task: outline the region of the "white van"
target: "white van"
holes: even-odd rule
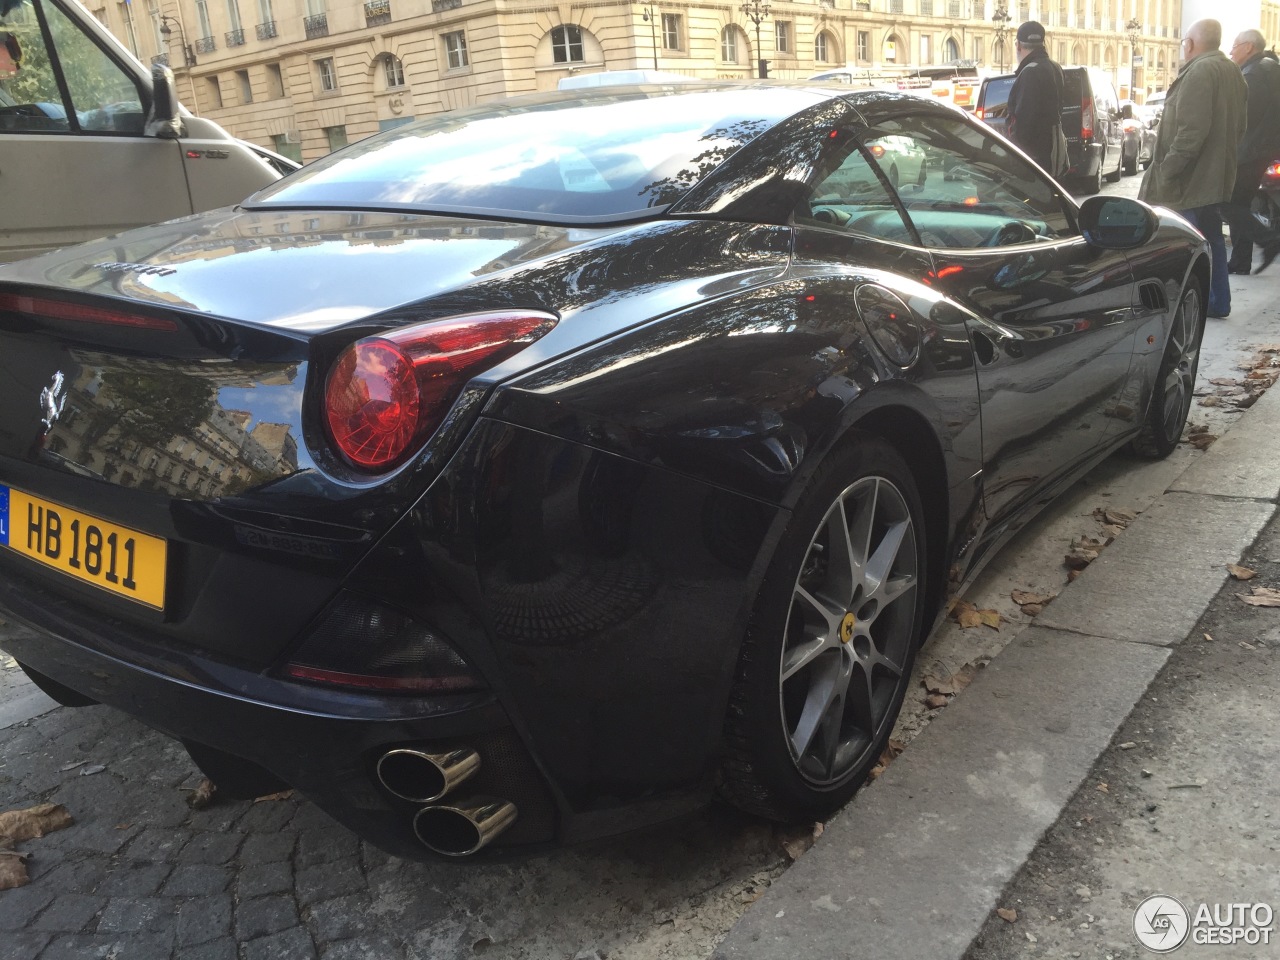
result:
[[[280,176],[263,158],[213,122],[192,116],[177,103],[171,70],[158,64],[149,72],[75,0],[0,0],[0,263],[131,228],[236,203]]]
[[[557,86],[558,90],[567,90],[602,86],[682,83],[697,82],[696,78],[676,73],[644,69],[604,71],[592,73],[577,73],[559,80]]]

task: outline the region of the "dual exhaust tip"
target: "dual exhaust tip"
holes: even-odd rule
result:
[[[379,782],[392,794],[409,802],[426,804],[413,818],[413,829],[419,840],[433,852],[450,857],[465,857],[476,853],[506,830],[517,819],[517,807],[509,801],[483,796],[475,796],[446,803],[440,803],[450,792],[479,772],[481,761],[479,754],[472,748],[465,747],[436,753],[410,748],[399,748],[388,751],[379,758],[376,771]]]

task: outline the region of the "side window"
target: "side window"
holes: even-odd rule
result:
[[[72,21],[52,4],[42,4],[71,99],[70,112],[58,86],[45,40],[32,5],[41,0],[22,0],[15,9],[0,17],[0,42],[5,46],[7,57],[0,60],[0,132],[59,132],[96,131],[140,134],[144,130],[145,112],[138,89],[132,79]]]
[[[904,221],[891,194],[865,154],[855,147],[834,170],[818,180],[808,200],[797,209],[794,219],[799,223],[912,244],[918,242]]]
[[[1078,234],[1074,221],[1051,182],[1035,166],[1010,152],[999,138],[975,122],[929,114],[899,117],[882,121],[868,132],[865,142],[880,168],[892,179],[892,164],[898,165],[897,186],[900,199],[925,246],[937,248],[969,248],[1051,241]],[[923,158],[922,172],[901,163],[904,156]]]

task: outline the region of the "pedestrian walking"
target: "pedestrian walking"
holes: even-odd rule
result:
[[[1019,62],[1007,102],[1007,136],[1050,174],[1056,177],[1065,172],[1067,161],[1061,125],[1061,108],[1064,86],[1062,67],[1050,58],[1045,43],[1045,28],[1037,21],[1027,21],[1020,25],[1016,34],[1016,51]]]
[[[1266,41],[1258,29],[1248,29],[1238,35],[1230,51],[1230,57],[1240,68],[1248,89],[1246,132],[1238,150],[1236,180],[1231,199],[1224,211],[1230,227],[1232,249],[1228,267],[1231,273],[1246,274],[1251,272],[1254,243],[1263,249],[1263,257],[1259,271],[1270,265],[1280,252],[1280,232],[1265,227],[1252,215],[1251,206],[1262,176],[1268,164],[1280,157],[1280,64],[1266,57]]]
[[[1222,205],[1230,201],[1236,175],[1237,148],[1246,129],[1247,87],[1238,67],[1221,51],[1221,25],[1217,20],[1205,19],[1193,23],[1182,40],[1183,65],[1168,91],[1151,163],[1139,189],[1139,199],[1172,208],[1192,222],[1207,239],[1212,253],[1208,316],[1222,319],[1229,315],[1231,303],[1226,248],[1222,230]]]

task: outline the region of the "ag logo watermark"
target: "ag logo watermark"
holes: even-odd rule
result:
[[[1181,902],[1170,896],[1154,895],[1143,901],[1135,911],[1133,922],[1135,935],[1143,946],[1157,953],[1167,953],[1177,949],[1186,941],[1190,928],[1190,916]]]
[[[1134,913],[1133,926],[1136,937],[1143,946],[1155,953],[1171,953],[1190,939],[1195,944],[1229,945],[1240,944],[1270,944],[1274,926],[1274,910],[1266,903],[1199,904],[1193,914],[1176,898],[1155,894],[1140,903]]]

